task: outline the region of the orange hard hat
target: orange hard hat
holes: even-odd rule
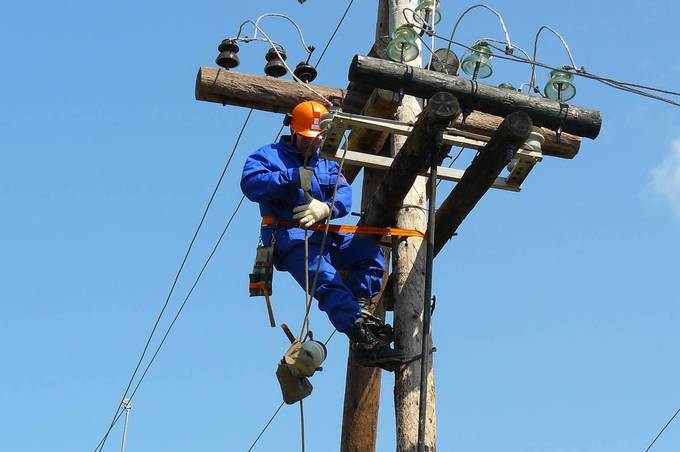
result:
[[[328,112],[327,108],[321,103],[313,101],[305,101],[296,105],[292,111],[291,115],[290,126],[292,132],[306,137],[315,138],[321,132],[320,125],[320,117]]]

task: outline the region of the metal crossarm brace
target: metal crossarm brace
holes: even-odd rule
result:
[[[393,158],[350,150],[345,151],[339,149],[340,142],[347,128],[362,128],[408,136],[413,128],[413,124],[387,119],[359,115],[342,112],[334,112],[322,121],[327,124],[327,131],[320,151],[322,156],[327,159],[340,160],[345,156],[346,163],[367,167],[381,169],[386,169],[391,166]],[[533,167],[544,158],[542,152],[526,148],[519,148],[513,156],[517,161],[508,177],[498,177],[493,184],[492,188],[518,192],[521,191],[521,185]],[[443,135],[443,141],[444,145],[459,146],[479,150],[485,146],[489,138],[484,136],[451,128],[448,128]],[[465,172],[464,170],[439,166],[437,170],[437,177],[444,180],[458,182]]]

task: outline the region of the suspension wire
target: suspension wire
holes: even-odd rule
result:
[[[135,395],[149,369],[162,347],[169,334],[196,287],[201,279],[204,272],[215,254],[227,232],[232,222],[240,209],[245,198],[245,195],[242,195],[236,207],[231,215],[217,240],[211,252],[204,263],[195,280],[179,308],[171,323],[168,327],[160,343],[131,394],[130,400]],[[284,127],[283,124],[278,131],[275,140],[279,137]]]
[[[538,42],[540,35],[543,30],[547,30],[551,32],[556,36],[557,36],[568,55],[572,67],[577,68],[572,52],[566,41],[561,34],[551,27],[546,25],[540,27],[535,36],[534,42],[533,53],[531,60],[535,62],[538,48]],[[536,65],[532,63],[532,70],[531,75],[530,82],[532,89],[534,88],[536,79]]]
[[[301,435],[301,452],[305,452],[305,428],[304,415],[303,400],[300,400],[299,403],[300,413]]]
[[[119,412],[122,412],[123,403],[137,374],[160,322],[173,294],[180,276],[188,259],[190,253],[204,222],[231,162],[253,112],[253,109],[249,109],[230,154],[215,185],[208,202],[205,207],[199,222],[195,230],[179,267],[177,271],[165,301],[157,317],[139,358],[132,373],[120,402],[114,414],[111,422],[98,447],[95,451],[102,448],[110,432],[114,425]]]
[[[668,94],[678,96],[680,96],[680,92],[677,92],[664,89],[647,86],[635,83],[627,82],[620,82],[619,80],[618,84],[628,86],[640,88],[652,91]]]
[[[128,399],[132,401],[148,372],[162,348],[171,331],[196,287],[201,279],[208,265],[212,259],[232,222],[239,210],[246,196],[242,196],[208,257],[203,265],[190,289],[168,327],[167,327],[161,340],[155,351],[151,357]],[[115,416],[110,429],[106,433],[100,444],[96,450],[101,451],[112,428],[123,413],[122,410],[116,418]]]
[[[355,0],[350,0],[344,12],[338,22],[334,30],[329,39],[325,45],[315,65],[318,69],[319,64],[324,56],[329,47],[336,35],[343,23],[345,18],[347,15],[354,1]]]
[[[466,148],[463,146],[462,145],[458,153],[457,154],[448,165],[447,168],[451,168],[461,155],[462,153]],[[437,187],[441,183],[443,179],[439,179],[437,182]]]
[[[628,82],[621,82],[601,77],[586,72],[577,71],[575,72],[564,70],[575,75],[596,80],[622,90],[627,91],[680,106],[679,104],[669,100],[626,87],[635,87],[673,95],[680,95],[680,93]],[[350,0],[348,5],[339,22],[322,52],[316,63],[317,68],[320,63],[326,51],[337,33],[354,1]],[[523,59],[515,56],[494,55],[499,58],[529,64],[552,70],[557,69],[548,65],[527,58]],[[259,440],[271,424],[285,403],[282,401],[251,445],[247,452],[251,452]],[[300,336],[301,338],[304,330],[304,326],[308,320],[309,313],[311,306],[312,293],[316,285],[320,264],[320,259],[319,260],[312,287],[312,292],[308,293],[308,298],[303,326]],[[437,34],[434,32],[432,36],[449,42],[449,50],[452,43],[469,50],[473,50],[470,47]],[[302,448],[304,452],[304,414],[302,401],[300,401]],[[673,420],[680,412],[680,408],[659,433],[652,443],[645,452],[648,452],[649,449]],[[330,223],[331,222],[327,221],[320,249],[320,258],[324,247]],[[460,156],[465,148],[463,146],[449,165],[449,169]],[[325,341],[324,345],[328,344],[338,330],[334,329]],[[345,143],[345,151],[341,160],[339,171],[340,174],[347,149],[347,140]],[[506,43],[509,43],[509,48],[514,48],[508,36],[503,23],[502,23],[506,37]],[[336,180],[332,205],[334,203],[337,190],[338,180]],[[270,44],[274,42],[260,29],[262,33],[266,37]],[[422,28],[415,24],[409,22],[410,25]],[[327,101],[327,99],[315,92],[318,95]],[[520,49],[525,55],[527,53]],[[277,49],[273,45],[275,52]]]
[[[299,340],[302,340],[302,336],[305,331],[309,331],[309,319],[306,314],[306,307],[308,303],[308,298],[310,293],[309,280],[309,241],[308,230],[306,227],[304,230],[304,254],[305,276],[305,315]],[[321,259],[321,256],[318,257]]]
[[[680,103],[673,100],[634,89],[637,88],[668,94],[676,96],[680,96],[680,92],[663,89],[635,83],[619,81],[606,77],[597,75],[587,72],[584,68],[566,67],[559,68],[527,58],[523,58],[513,54],[498,54],[493,56],[502,59],[531,65],[551,70],[559,70],[577,76],[598,81],[611,87],[649,98],[680,107]],[[449,45],[454,44],[472,52],[472,47],[445,37],[441,35],[434,33],[435,37],[449,43]],[[414,22],[408,21],[408,25],[423,30],[423,27]],[[504,53],[507,51],[490,43],[489,46]]]
[[[305,42],[302,30],[295,20],[294,20],[289,16],[284,14],[278,13],[266,13],[261,15],[256,19],[255,23],[256,29],[253,37],[257,39],[257,34],[258,30],[262,31],[259,26],[261,20],[266,17],[277,17],[282,18],[286,20],[292,24],[297,31],[301,42],[304,48],[309,52],[311,47]]]
[[[305,333],[305,327],[308,323],[313,291],[316,287],[320,266],[322,256],[330,226],[330,221],[328,218],[320,246],[319,259],[312,286],[312,290],[308,291],[306,286],[306,303],[305,316],[302,323],[302,328],[299,337],[300,341]],[[334,187],[331,206],[334,206],[338,185],[340,179],[343,166],[348,147],[347,142],[347,137],[345,137],[345,149],[339,166],[338,173]],[[251,452],[254,447],[277,415],[280,410],[283,406],[284,402],[281,403],[250,447],[247,452]],[[305,448],[304,425],[304,411],[301,399],[300,403],[301,425],[301,433],[302,451],[304,452]],[[305,263],[306,265],[308,261],[307,236],[307,231],[305,228]],[[334,329],[324,343],[326,346],[338,329]],[[306,271],[306,279],[305,284],[308,286],[308,265]],[[307,332],[310,331],[307,326]]]
[[[322,100],[328,105],[332,105],[332,102],[327,98],[314,89],[295,75],[294,71],[290,68],[281,54],[278,47],[275,43],[263,29],[256,23],[249,19],[243,23],[251,23],[265,38],[269,42],[277,56],[280,60],[284,66],[290,73],[293,79],[298,82],[302,84],[303,87],[311,92],[317,96]]]
[[[215,244],[211,252],[204,263],[195,280],[179,308],[176,314],[173,318],[156,350],[152,356],[143,373],[136,385],[132,393],[130,398],[135,395],[147,373],[161,349],[175,324],[196,287],[200,281],[207,267],[217,251],[232,222],[237,214],[246,196],[242,195],[236,207]]]
[[[326,44],[321,54],[316,63],[317,69],[320,64],[335,35],[342,24],[354,0],[350,0],[348,6],[343,15],[339,20],[338,25]],[[258,435],[247,451],[247,452],[251,452],[257,443],[279,413],[285,402],[281,402],[280,404]],[[337,190],[338,181],[341,175],[342,166],[347,149],[347,143],[345,149],[341,163],[339,166],[338,177],[334,189],[334,198]],[[323,344],[327,345],[337,331],[335,328]],[[305,317],[308,317],[311,304],[311,296],[307,304]],[[324,242],[328,232],[329,226],[328,223],[322,241]],[[279,131],[279,136],[283,129],[283,125]],[[316,284],[316,276],[313,285],[313,288]],[[303,320],[303,327],[307,320]],[[336,203],[334,199],[332,204]],[[323,248],[323,243],[322,244],[321,251]],[[318,276],[318,269],[316,273]]]
[[[278,414],[282,407],[284,406],[284,402],[281,402],[279,406],[276,409],[273,414],[265,425],[261,430],[256,438],[247,451],[247,452],[251,452],[259,440]]]
[[[254,447],[277,415],[283,406],[285,402],[281,402],[281,403],[276,410],[264,427],[259,433],[255,440],[251,445],[247,452],[251,452]],[[326,340],[324,341],[324,345],[327,345],[336,333],[337,333],[338,329],[334,329],[330,334]],[[300,421],[304,423],[304,418]],[[304,437],[303,439],[303,445],[304,443]]]
[[[631,87],[636,86],[653,91],[663,92],[675,95],[680,95],[679,93],[632,83],[616,81],[610,78],[595,75],[587,72],[583,69],[568,68],[557,68],[529,59],[525,59],[515,56],[493,55],[497,58],[529,64],[552,70],[559,70],[574,75],[597,81],[613,88],[629,92],[671,104],[676,106],[680,106],[680,104],[672,100],[658,96]],[[489,43],[489,46],[500,51],[504,50]],[[469,49],[469,47],[459,43],[456,44]],[[529,89],[535,89],[531,85]],[[575,69],[573,72],[571,69]]]
[[[673,92],[661,89],[627,82],[623,82],[586,72],[585,69],[567,68],[558,68],[536,61],[534,61],[513,55],[504,55],[501,54],[493,56],[497,58],[536,66],[551,70],[559,70],[577,76],[598,81],[611,87],[636,94],[680,107],[680,103],[666,98],[648,93],[632,88],[632,85],[653,91],[663,92],[675,95],[680,95],[680,93]],[[450,42],[468,50],[473,50],[472,48],[464,44],[454,41]],[[496,46],[489,44],[489,46],[498,50],[505,51]],[[438,38],[448,41],[444,36],[437,35]]]
[[[319,271],[321,255],[322,255],[331,222],[327,219],[326,228],[325,228],[320,247],[319,260],[312,285],[312,291],[310,291],[307,299],[305,317],[302,323],[303,326],[299,336],[300,340],[302,338],[305,330],[304,327],[307,323],[311,305],[313,291],[317,283],[317,278]],[[345,149],[341,161],[339,165],[338,174],[334,188],[333,193],[332,205],[334,205],[337,192],[337,188],[348,147],[347,142],[347,137],[345,137]],[[260,432],[255,440],[247,452],[250,452],[270,425],[284,404],[284,402],[282,402],[272,416],[265,426]],[[301,405],[301,424],[303,451],[304,452],[304,418],[302,404]],[[338,330],[334,329],[324,343],[326,346]]]
[[[644,452],[648,452],[657,440],[663,433],[666,429],[673,421],[678,414],[680,413],[680,409],[678,409],[664,426],[645,450]]]
[[[157,348],[150,361],[147,365],[129,398],[130,401],[137,392],[151,365],[157,356],[171,329],[199,281],[208,264],[211,260],[231,223],[233,219],[238,212],[246,196],[242,196],[217,242],[185,299],[163,337],[161,342]],[[115,415],[108,430],[95,449],[95,451],[101,451],[111,431],[125,412],[121,410]],[[274,141],[278,140],[284,127],[282,124],[277,133]],[[244,129],[246,124],[244,124],[237,140],[237,146]],[[246,119],[249,119],[253,109],[250,110]],[[235,149],[231,153],[229,160],[233,157]]]
[[[326,220],[325,227],[320,246],[317,265],[310,291],[306,294],[307,298],[305,314],[302,324],[302,328],[299,337],[301,341],[305,330],[305,324],[307,324],[311,307],[314,292],[316,288],[325,246],[330,226],[330,215]],[[339,164],[338,175],[335,182],[331,204],[331,216],[335,203],[339,182],[342,177],[342,172],[348,148],[348,138],[345,134],[344,150]],[[307,268],[306,273],[310,270]]]
[[[497,16],[504,33],[505,41],[508,49],[512,49],[513,45],[508,32],[507,28],[503,19],[502,15],[492,8],[486,5],[482,4],[478,4],[470,7],[463,12],[459,17],[453,27],[449,40],[449,44],[447,48],[450,51],[451,44],[454,43],[453,40],[454,37],[459,24],[465,15],[473,9],[481,7],[486,9]]]

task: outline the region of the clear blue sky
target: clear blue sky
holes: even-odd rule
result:
[[[2,451],[92,451],[107,425],[247,111],[194,101],[194,77],[199,65],[213,65],[217,42],[236,33],[239,21],[273,11],[291,14],[301,23],[308,40],[321,48],[345,6],[345,1],[169,2],[12,2],[0,14],[0,153],[1,253],[0,266],[0,348],[3,365],[0,380]],[[437,260],[434,289],[439,302],[433,319],[440,451],[593,452],[641,451],[680,404],[680,298],[678,294],[680,233],[680,109],[578,79],[576,104],[603,111],[604,125],[597,141],[584,140],[580,154],[572,161],[546,158],[529,177],[521,194],[494,192],[487,195]],[[245,204],[136,397],[130,423],[127,451],[245,451],[281,399],[273,370],[287,343],[280,330],[269,329],[261,300],[247,298],[246,281],[258,235],[256,206]],[[564,33],[579,64],[595,73],[679,90],[680,64],[676,46],[680,5],[675,1],[579,1],[554,4],[532,1],[490,3],[504,15],[514,42],[530,50],[536,28],[547,23]],[[282,117],[261,112],[254,115],[169,307],[173,314],[239,198],[238,180],[245,155],[273,138]],[[324,372],[314,376],[315,393],[306,401],[308,451],[338,450],[347,342],[339,335],[332,340]],[[363,0],[356,3],[319,70],[319,84],[346,86],[346,68],[354,53],[367,51],[372,41],[376,2]],[[297,407],[285,407],[255,450],[299,451]],[[303,313],[302,293],[287,274],[276,274],[274,307],[277,319],[297,326]],[[496,18],[479,9],[463,20],[458,38],[466,43],[482,36],[501,37]],[[385,375],[378,450],[395,449],[391,375]],[[273,20],[263,24],[273,37],[286,43],[293,64],[303,56],[287,24]],[[265,46],[252,43],[241,49],[242,72],[262,73]],[[529,67],[498,61],[492,83],[527,81]],[[568,62],[556,40],[547,33],[541,41],[539,59],[556,66]],[[448,33],[457,16],[474,2],[445,1],[440,29]],[[680,451],[680,420],[669,428],[653,451]],[[319,337],[330,333],[330,323],[315,311],[311,324]],[[106,450],[118,450],[121,432],[118,425]],[[441,198],[451,188],[441,184]]]

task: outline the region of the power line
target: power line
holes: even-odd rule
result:
[[[634,89],[631,87],[639,87],[650,90],[660,92],[676,95],[680,95],[680,93],[673,92],[668,90],[627,82],[623,82],[589,73],[582,69],[578,70],[575,68],[571,69],[557,68],[534,60],[523,58],[515,55],[497,54],[494,57],[501,59],[537,66],[551,70],[560,70],[573,75],[598,81],[603,83],[611,87],[636,94],[680,107],[680,103],[673,100]],[[474,49],[464,44],[450,40],[440,35],[435,34],[434,36],[471,51]],[[490,43],[490,47],[505,53],[505,49],[502,49]]]
[[[303,400],[299,401],[300,414],[301,436],[301,452],[305,452],[305,426],[304,415]]]
[[[141,375],[129,397],[130,402],[133,399],[146,376],[150,368],[161,350],[167,338],[196,287],[200,281],[206,269],[216,252],[232,222],[239,210],[246,196],[242,196],[208,257],[204,263],[195,280],[171,322],[167,328],[160,342]],[[121,410],[113,419],[111,426],[98,446],[95,450],[101,451],[111,430],[123,413]]]
[[[326,52],[333,40],[338,31],[342,25],[354,1],[355,0],[350,0],[343,14],[339,20],[334,31],[329,39],[325,45],[324,49],[323,49],[321,54],[317,60],[316,67],[318,67]]]
[[[236,142],[219,178],[199,223],[173,282],[171,289],[161,310],[155,322],[151,332],[126,388],[123,398],[124,400],[140,367],[155,332],[169,302],[177,282],[211,205],[237,148],[244,131],[254,110],[250,108],[237,138]],[[129,398],[131,400],[136,393],[173,327],[215,253],[226,233],[233,219],[238,212],[246,196],[242,196],[239,202],[198,275],[195,281],[166,331],[156,350],[149,361]],[[334,31],[325,46],[315,65],[320,63],[347,15],[354,1],[350,0]],[[120,418],[123,412],[119,406],[107,431],[94,451],[102,451],[109,434]],[[279,137],[284,128],[283,124],[278,131],[275,140]],[[282,403],[273,416],[270,423],[283,405]],[[269,422],[258,438],[269,425]]]
[[[285,402],[281,402],[281,403],[278,407],[265,425],[261,430],[256,438],[247,451],[247,452],[251,452],[254,447],[276,417],[283,406]],[[324,341],[324,345],[327,345],[337,331],[337,329],[334,329],[326,340]],[[304,418],[302,417],[301,423],[304,423]],[[304,445],[304,437],[302,441]],[[302,411],[301,416],[304,416]]]
[[[161,349],[164,343],[196,287],[201,279],[204,272],[217,251],[232,222],[239,210],[246,196],[242,195],[235,209],[231,215],[221,234],[215,244],[211,252],[204,263],[195,280],[179,308],[176,314],[173,318],[156,350],[147,365],[130,396],[130,401],[136,393],[150,368]]]
[[[528,58],[523,58],[507,52],[507,49],[501,48],[483,39],[488,45],[502,53],[493,56],[501,59],[528,64],[552,70],[560,70],[567,73],[578,76],[598,81],[608,86],[635,94],[661,101],[676,106],[680,106],[676,101],[635,89],[633,88],[639,88],[676,96],[680,96],[680,92],[673,91],[666,89],[653,87],[635,83],[618,81],[608,77],[599,76],[588,72],[582,67],[579,69],[575,67],[567,67],[557,68],[537,61],[531,58],[522,51]],[[472,47],[437,34],[431,30],[409,20],[404,12],[404,16],[409,25],[411,26],[430,33],[433,38],[439,38],[448,43],[449,49],[452,43],[463,48],[470,51],[476,51]],[[432,49],[428,46],[424,39],[420,38],[421,42],[430,52],[434,54]],[[521,48],[515,46],[514,48],[522,50]],[[567,46],[567,48],[571,58],[571,54]],[[532,75],[532,85],[534,80]],[[531,85],[531,90],[535,87]],[[572,57],[572,65],[574,65]]]
[[[678,409],[664,426],[645,450],[644,452],[648,452],[657,440],[680,412],[680,409]]]
[[[461,147],[459,151],[455,157],[452,160],[447,167],[450,168],[453,166],[453,165],[458,159],[466,148],[465,147]],[[437,187],[441,183],[443,179],[439,179],[437,183]]]
[[[327,50],[344,20],[354,0],[350,0],[348,6],[340,19],[336,28],[329,39],[316,63],[317,68],[318,67]],[[247,452],[251,452],[259,440],[271,424],[285,403],[282,401],[269,420],[261,430],[257,437],[251,445]],[[323,344],[326,346],[337,331],[335,328]],[[308,316],[308,311],[306,311],[305,318]],[[304,449],[304,437],[302,440]],[[280,134],[283,127],[279,130],[279,134]],[[305,322],[303,319],[303,326]],[[304,422],[303,417],[301,421]],[[336,188],[337,190],[337,183]],[[302,404],[301,409],[302,411]]]
[[[283,406],[285,402],[281,402],[280,404],[263,428],[262,428],[254,442],[251,445],[247,452],[251,452],[261,437],[271,424]]]
[[[164,303],[155,321],[151,331],[133,371],[120,402],[113,417],[111,423],[95,451],[100,450],[104,445],[109,434],[116,422],[122,409],[122,405],[139,370],[154,335],[173,294],[180,276],[183,270],[198,235],[204,223],[205,219],[219,189],[241,139],[247,125],[253,113],[253,109],[249,109],[231,152],[222,170],[217,182],[205,207],[198,225],[195,230],[179,267],[176,273],[169,291]]]
[[[197,277],[173,319],[167,329],[164,335],[134,388],[129,398],[130,401],[137,392],[148,371],[155,360],[170,332],[202,276],[209,263],[216,252],[228,229],[239,210],[246,196],[242,196],[218,239],[200,271]],[[122,415],[124,411],[119,410],[114,417],[112,422],[108,430],[94,451],[100,451],[102,450],[111,431]],[[253,110],[252,108],[249,112],[238,136],[237,141],[232,151],[226,166],[228,166],[232,159],[251,114]],[[285,127],[282,125],[277,132],[275,139],[276,141]],[[223,178],[225,171],[223,171],[219,181]]]
[[[667,103],[671,105],[680,107],[680,103],[673,100],[634,89],[635,87],[677,96],[680,96],[680,92],[671,91],[666,89],[658,88],[635,83],[618,81],[610,78],[588,73],[585,69],[569,68],[558,68],[530,59],[520,57],[510,54],[505,54],[506,50],[489,43],[489,46],[503,53],[493,56],[497,58],[541,67],[546,69],[555,70],[560,70],[568,73],[574,75],[599,81],[611,87]],[[437,34],[432,32],[432,36],[449,43],[449,45],[454,44],[470,51],[475,51],[472,47]],[[413,22],[408,21],[409,25],[426,31],[429,31],[421,26]]]

